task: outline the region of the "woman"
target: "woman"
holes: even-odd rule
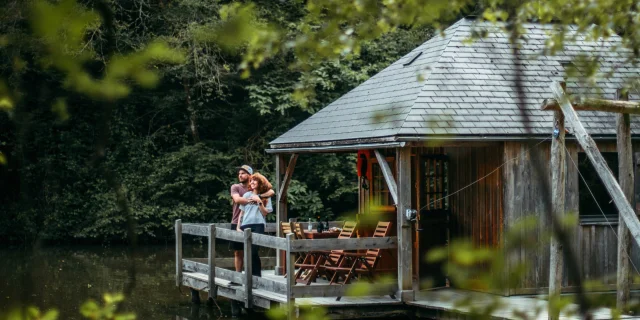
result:
[[[273,211],[271,200],[272,199],[268,198],[257,202],[250,202],[244,205],[240,205],[240,215],[238,221],[238,225],[237,232],[249,228],[252,233],[265,234],[266,216]],[[254,173],[251,177],[249,183],[249,191],[244,194],[242,198],[250,199],[254,196],[264,193],[272,188],[272,186],[264,176],[259,173]],[[258,253],[259,246],[252,245],[252,262],[252,275],[257,276],[261,276],[261,262]]]

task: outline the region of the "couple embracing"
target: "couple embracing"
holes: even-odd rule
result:
[[[264,176],[259,173],[254,173],[252,168],[246,164],[238,168],[238,179],[239,183],[231,186],[230,192],[233,199],[233,212],[231,228],[233,230],[242,231],[248,228],[254,233],[265,234],[266,216],[273,211],[272,203],[270,198],[275,194],[270,183]],[[235,242],[231,242],[230,247],[234,252],[234,258],[235,268],[237,272],[242,272],[243,266],[243,243]],[[252,246],[252,255],[251,259],[252,267],[252,275],[257,276],[261,276],[261,262],[258,253],[258,246]]]

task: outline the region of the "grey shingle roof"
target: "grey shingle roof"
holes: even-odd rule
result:
[[[329,142],[386,138],[396,140],[406,136],[444,135],[467,136],[524,136],[527,125],[536,134],[550,134],[551,112],[539,110],[542,100],[551,97],[549,85],[552,81],[562,81],[566,72],[563,64],[584,53],[601,57],[602,70],[607,71],[616,68],[612,76],[599,78],[593,87],[569,82],[567,91],[613,99],[617,90],[627,78],[640,76],[639,69],[624,65],[625,50],[612,51],[610,47],[621,42],[618,36],[594,43],[586,41],[584,37],[578,36],[576,41],[567,44],[564,51],[553,56],[541,55],[548,32],[553,29],[553,25],[525,24],[527,31],[521,47],[519,64],[521,68],[528,122],[524,122],[517,104],[517,96],[514,81],[516,63],[506,34],[488,23],[480,24],[470,19],[462,19],[447,29],[444,36],[437,35],[281,136],[270,143],[273,148]],[[580,117],[588,132],[594,135],[615,134],[615,115],[601,112],[580,112]],[[470,44],[466,43],[474,28],[491,29],[489,35]],[[638,132],[640,122],[634,121],[631,128]],[[420,56],[408,66],[403,66],[421,52]]]

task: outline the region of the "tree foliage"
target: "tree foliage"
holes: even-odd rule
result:
[[[316,94],[301,103],[293,93],[307,77],[302,70],[290,66],[302,58],[295,52],[283,52],[264,61],[246,78],[242,77],[243,50],[234,50],[215,39],[213,33],[235,13],[218,1],[192,0],[156,1],[104,1],[113,13],[113,36],[104,25],[97,2],[84,4],[66,1],[10,1],[0,18],[0,103],[0,164],[0,240],[23,241],[38,238],[53,240],[94,239],[101,241],[119,241],[125,237],[127,217],[118,203],[118,191],[124,194],[137,225],[137,232],[148,239],[159,239],[171,235],[174,219],[197,222],[227,222],[231,216],[229,188],[236,179],[235,167],[246,162],[273,179],[273,158],[264,152],[269,142],[430,37],[430,28],[401,29],[361,45],[360,54],[349,59],[325,61],[314,66],[312,88]],[[290,216],[329,219],[354,210],[357,202],[356,180],[353,155],[325,155],[301,156],[290,190]],[[252,8],[252,27],[269,25],[293,37],[303,26],[307,8],[300,2],[256,1]],[[106,103],[111,109],[103,165],[115,173],[121,187],[116,193],[99,168],[92,164],[101,137],[99,125],[104,122]],[[60,24],[56,29],[45,28],[50,23]],[[110,45],[113,55],[106,54]]]

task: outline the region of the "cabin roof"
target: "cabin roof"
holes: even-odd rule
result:
[[[544,45],[554,25],[536,24],[524,24],[526,31],[521,42],[520,61],[514,58],[507,34],[500,30],[502,26],[464,18],[416,48],[397,61],[271,142],[272,149],[349,144],[436,138],[463,139],[485,139],[489,137],[524,138],[527,125],[538,136],[550,136],[553,112],[539,110],[543,100],[552,96],[549,86],[552,81],[564,81],[566,65],[579,55],[600,56],[601,72],[615,70],[611,75],[599,76],[593,86],[567,81],[568,92],[615,100],[616,91],[627,78],[638,77],[639,69],[624,63],[629,51],[621,48],[614,52],[610,48],[621,43],[621,38],[617,36],[595,42],[587,41],[583,35],[577,35],[575,41],[567,42],[563,51],[551,56],[543,54]],[[583,124],[590,134],[597,136],[615,135],[615,113],[580,111],[579,115]],[[521,65],[527,118],[523,118],[517,104],[516,88],[514,84],[516,62]],[[470,44],[465,41],[477,30],[487,30],[489,35]],[[640,133],[640,121],[632,121],[632,130]],[[637,100],[637,96],[631,95],[631,100]],[[575,28],[570,27],[570,32],[575,32]]]

